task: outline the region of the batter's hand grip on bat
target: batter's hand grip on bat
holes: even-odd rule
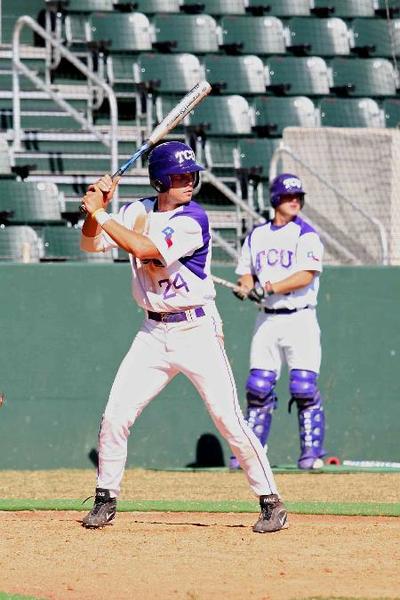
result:
[[[207,81],[203,80],[196,84],[169,113],[155,128],[149,137],[139,149],[119,168],[117,172],[112,175],[112,179],[117,176],[122,176],[138,159],[142,155],[163,138],[185,118],[189,113],[198,104],[211,92],[211,86]],[[84,214],[86,214],[85,204],[81,204],[80,211]]]

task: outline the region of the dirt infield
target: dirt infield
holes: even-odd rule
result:
[[[344,517],[301,515],[290,515],[290,529],[275,534],[257,535],[250,532],[256,514],[154,513],[119,513],[114,525],[97,531],[86,531],[79,524],[84,512],[0,512],[0,591],[30,595],[49,600],[171,600],[288,600],[312,597],[393,598],[400,598],[400,519],[388,517]],[[161,473],[136,470],[126,472],[122,499],[244,499],[251,499],[242,473]],[[400,474],[324,475],[277,475],[278,484],[286,500],[368,501],[396,502],[400,496]],[[9,498],[83,498],[92,492],[95,477],[91,471],[71,471],[32,473],[2,471],[2,496]]]

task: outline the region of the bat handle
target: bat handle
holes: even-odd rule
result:
[[[122,167],[121,167],[111,176],[112,180],[123,175],[126,170]],[[87,214],[86,208],[85,207],[83,203],[82,203],[79,208],[80,212],[84,215],[86,216]]]
[[[151,142],[147,141],[136,151],[136,153],[131,156],[131,158],[126,161],[112,176],[112,181],[117,177],[121,177],[137,160],[140,156],[146,152],[151,146]],[[86,215],[87,213],[84,204],[81,204],[79,209],[82,214]]]
[[[121,168],[120,168],[111,176],[112,180],[123,175],[125,171]]]

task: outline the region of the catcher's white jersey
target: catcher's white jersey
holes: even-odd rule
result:
[[[210,274],[211,251],[212,247],[208,217],[203,208],[194,201],[170,211],[157,212],[157,199],[153,197],[129,203],[123,206],[113,218],[129,229],[133,229],[139,218],[145,217],[143,233],[148,236],[158,249],[163,258],[163,263],[157,260],[141,261],[130,255],[132,271],[132,294],[137,303],[144,309],[159,312],[174,312],[212,303],[215,297],[215,289]],[[104,232],[95,238],[84,238],[83,248],[88,251],[107,250],[118,245]]]
[[[322,271],[323,246],[317,232],[305,221],[299,217],[284,226],[278,227],[269,222],[256,227],[245,239],[236,271],[238,275],[251,274],[256,275],[260,283],[264,286],[267,281],[274,283],[302,270]],[[265,299],[265,305],[269,308],[287,308],[292,309],[307,306],[315,307],[317,303],[317,296],[319,285],[319,277],[315,276],[310,284],[303,288],[284,295],[275,294]]]

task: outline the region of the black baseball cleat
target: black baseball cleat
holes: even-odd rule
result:
[[[259,533],[275,532],[284,529],[288,529],[287,512],[284,505],[276,494],[272,494],[270,495],[266,495],[260,496],[260,504],[261,512],[259,518],[253,527],[253,531]]]
[[[111,523],[115,517],[116,513],[116,498],[111,498],[109,490],[100,488],[96,488],[96,492],[93,509],[83,518],[82,523],[83,527],[88,528],[100,528]]]

